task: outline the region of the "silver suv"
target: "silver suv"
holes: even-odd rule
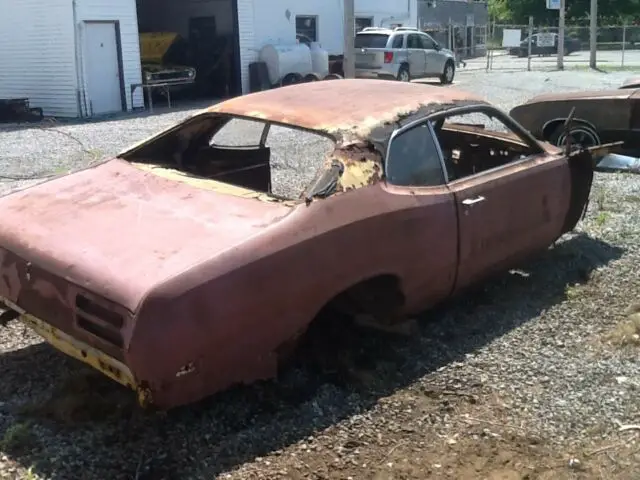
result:
[[[354,45],[356,52],[355,58],[356,78],[391,78],[407,82],[413,79],[420,78],[437,77],[444,84],[453,82],[455,72],[455,55],[452,51],[443,48],[429,35],[415,28],[405,27],[398,27],[394,29],[371,27],[367,27],[356,34]]]

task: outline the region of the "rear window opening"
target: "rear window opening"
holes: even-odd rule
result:
[[[355,48],[386,48],[389,37],[389,34],[373,33],[360,33],[355,36],[354,44]]]
[[[265,194],[277,200],[297,200],[302,198],[307,190],[323,171],[327,157],[335,148],[335,141],[317,133],[267,123],[263,121],[210,114],[195,117],[144,145],[119,156],[143,169],[171,179],[185,182],[195,186],[237,196],[252,197],[252,193]]]

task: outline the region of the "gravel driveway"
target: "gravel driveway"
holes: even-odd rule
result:
[[[535,259],[419,319],[421,335],[399,339],[343,328],[319,332],[310,348],[325,353],[322,364],[302,358],[277,381],[231,391],[198,404],[163,415],[139,412],[132,403],[131,395],[44,344],[14,321],[0,332],[0,478],[112,479],[247,478],[436,478],[475,479],[640,478],[638,434],[640,419],[640,340],[639,304],[640,282],[640,177],[598,174],[587,216],[575,232]],[[0,127],[0,172],[5,190],[34,181],[14,179],[61,172],[111,154],[189,114],[185,111],[74,125],[57,125],[55,131],[36,128],[14,130]],[[465,74],[461,69],[456,84],[487,97],[506,111],[536,93],[619,85],[628,74],[598,74],[583,72]],[[297,158],[303,153],[298,141],[287,154]],[[275,137],[282,147],[291,137]],[[311,149],[320,154],[320,142]]]

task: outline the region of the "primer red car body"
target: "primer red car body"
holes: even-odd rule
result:
[[[356,306],[385,321],[394,321],[423,309],[545,247],[574,227],[585,207],[594,170],[589,153],[564,154],[562,150],[536,141],[528,132],[483,100],[458,90],[372,80],[341,80],[297,85],[229,100],[199,113],[110,160],[0,198],[0,298],[5,305],[60,350],[87,363],[138,392],[141,403],[166,408],[189,403],[235,384],[274,377],[283,347],[298,337],[326,304],[347,294]],[[207,138],[235,115],[315,131],[336,142],[319,180],[297,198],[283,199],[272,196],[263,162],[268,150],[211,149]],[[386,169],[394,167],[393,142],[416,124],[428,135],[436,135],[432,122],[453,112],[478,110],[501,116],[515,133],[495,134],[473,126],[441,124],[434,141],[442,148],[459,138],[462,150],[480,144],[482,152],[493,152],[499,146],[512,152],[513,161],[456,179],[450,171],[441,184],[407,186],[390,183]],[[235,169],[227,183],[166,169],[154,174],[154,163],[195,162],[196,150],[210,159],[201,164],[217,171],[237,162],[262,173],[245,174]],[[384,303],[365,302],[366,292],[382,282]]]

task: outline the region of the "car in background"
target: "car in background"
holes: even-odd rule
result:
[[[189,57],[189,46],[186,40],[176,32],[144,32],[139,34],[140,42],[140,52],[143,83],[147,86],[162,86],[174,88],[181,86],[191,85],[195,82],[196,74],[196,69],[187,65]]]
[[[548,55],[557,54],[558,50],[558,33],[548,33],[548,34],[540,32],[532,35],[531,48],[531,55]],[[565,35],[564,44],[564,55],[569,55],[572,53],[580,50],[581,44],[579,40]],[[508,49],[508,54],[520,57],[528,57],[528,47],[529,37],[527,36],[520,44],[518,47],[512,47]],[[538,46],[538,40],[541,34],[544,35],[553,35],[554,39],[554,46]]]
[[[442,301],[546,248],[577,225],[588,201],[594,170],[605,146],[570,153],[537,140],[504,112],[482,99],[464,91],[410,83],[349,79],[336,82],[309,82],[237,97],[201,110],[112,158],[0,197],[0,304],[5,305],[0,325],[17,318],[57,348],[138,393],[139,403],[165,409],[196,401],[232,386],[273,377],[321,311],[342,312],[352,319],[364,316],[384,330]],[[295,145],[295,163],[284,162],[273,151],[272,135],[278,130]],[[252,135],[228,136],[238,122],[249,122]],[[277,165],[286,165],[293,175],[281,179]]]
[[[590,147],[613,142],[624,142],[623,146],[619,149],[620,153],[635,156],[640,155],[640,88],[620,88],[603,90],[566,92],[539,95],[510,110],[510,116],[530,131],[536,138],[547,141],[557,146],[562,146],[566,141],[567,134],[573,144]],[[563,125],[573,108],[575,109],[571,127],[565,132]]]
[[[640,88],[640,77],[636,76],[637,77],[632,77],[625,79],[619,88],[622,89],[636,88]]]
[[[378,27],[367,27],[356,34],[354,44],[356,52],[355,57],[356,78],[394,79],[405,82],[420,78],[438,78],[442,84],[449,84],[453,82],[456,68],[455,54],[450,50],[443,48],[429,35],[415,28],[405,27],[397,27],[393,29]]]

